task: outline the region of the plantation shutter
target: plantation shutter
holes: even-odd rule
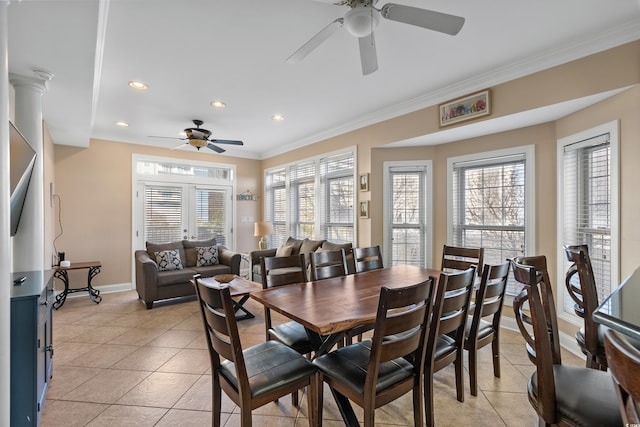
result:
[[[266,236],[271,248],[279,246],[286,241],[290,233],[287,227],[287,209],[286,186],[286,169],[283,168],[267,172],[265,176],[265,182],[264,219],[273,223],[274,232],[272,236]]]
[[[292,236],[299,239],[317,237],[316,232],[315,216],[316,208],[316,161],[307,161],[291,166],[289,170],[289,219],[292,225]]]
[[[195,190],[196,240],[207,240],[212,238],[216,238],[216,243],[220,245],[227,246],[228,236],[225,235],[227,219],[227,213],[231,211],[229,197],[227,191],[214,189],[196,188]]]

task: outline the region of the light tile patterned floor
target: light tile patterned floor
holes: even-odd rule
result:
[[[151,310],[146,310],[134,291],[104,294],[102,303],[96,305],[82,296],[70,298],[60,310],[54,312],[54,372],[44,408],[41,426],[211,426],[211,414],[209,360],[199,311],[195,299],[182,299],[158,304]],[[501,348],[502,378],[493,378],[490,347],[481,350],[479,368],[479,396],[470,396],[468,375],[465,375],[465,402],[456,401],[453,367],[447,368],[434,376],[434,399],[436,407],[436,425],[441,426],[538,426],[537,419],[528,402],[526,391],[527,377],[534,369],[526,356],[523,341],[517,332],[503,330]],[[288,397],[253,411],[254,426],[308,426],[306,399],[302,398],[300,408],[293,407]],[[376,426],[401,426],[412,425],[411,399],[409,395],[376,411]],[[239,321],[239,327],[243,346],[249,346],[264,340],[264,322],[261,306],[250,300],[246,306],[256,315],[255,319]],[[237,407],[223,394],[221,422],[225,426],[236,426],[241,423]],[[325,389],[324,425],[330,427],[343,425],[329,392]],[[563,363],[582,365],[583,361],[571,354],[563,353]],[[356,413],[361,419],[362,411],[356,407]]]

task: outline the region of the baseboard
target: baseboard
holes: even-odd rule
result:
[[[125,283],[108,285],[98,286],[94,288],[99,290],[101,294],[105,294],[117,292],[121,292],[128,291],[136,289],[130,281],[129,283]],[[81,292],[69,294],[68,293],[67,298],[68,299],[79,297],[86,297],[88,294]],[[56,290],[55,293],[56,296],[62,292],[62,290]]]
[[[568,351],[586,361],[586,357],[585,356],[580,349],[576,341],[575,337],[569,335],[561,331],[559,333],[559,339],[560,345]],[[514,318],[502,316],[500,326],[503,328],[521,333],[520,332],[516,322]]]

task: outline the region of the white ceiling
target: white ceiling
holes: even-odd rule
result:
[[[43,114],[55,143],[88,147],[90,137],[171,148],[181,141],[152,138],[148,135],[173,136],[199,118],[217,139],[243,139],[245,147],[228,149],[227,154],[253,158],[264,158],[528,74],[640,38],[640,0],[494,0],[486,3],[475,0],[396,0],[400,3],[466,17],[465,26],[455,37],[383,19],[375,33],[380,70],[362,77],[357,41],[343,28],[297,65],[287,64],[285,59],[332,20],[342,16],[348,8],[310,0],[25,0],[9,4],[9,71],[13,73],[31,76],[35,68],[55,74],[43,99]],[[398,143],[402,145],[423,145],[449,141],[530,124],[533,116],[518,116],[474,125]],[[550,121],[611,94],[528,113]],[[146,92],[133,91],[126,83],[138,79],[150,85]],[[224,110],[214,109],[208,104],[215,99],[228,103]],[[284,122],[271,121],[272,114],[284,114]],[[120,120],[130,123],[128,129],[114,126]]]

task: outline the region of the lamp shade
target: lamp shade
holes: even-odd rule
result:
[[[273,232],[273,226],[272,222],[268,221],[264,222],[255,222],[254,225],[254,236],[260,236],[260,237],[272,234]]]

